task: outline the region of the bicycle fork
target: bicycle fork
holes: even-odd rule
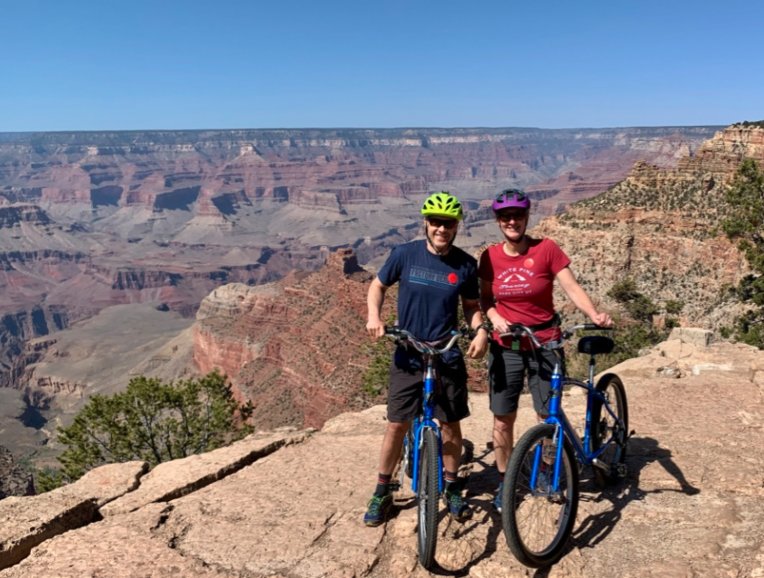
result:
[[[535,492],[540,491],[556,496],[559,490],[564,441],[564,428],[559,419],[562,388],[562,377],[560,371],[560,364],[556,362],[551,378],[551,395],[549,403],[549,414],[546,421],[555,427],[551,442],[540,444],[536,449],[534,457],[530,483]],[[538,483],[543,468],[549,469],[550,462],[554,464],[552,469],[545,474],[549,477],[545,481],[546,488],[539,488]]]
[[[416,494],[419,488],[419,481],[420,453],[423,448],[424,434],[427,429],[433,430],[437,443],[437,449],[438,493],[442,493],[444,488],[441,432],[433,418],[434,410],[434,402],[436,377],[432,362],[428,360],[424,381],[422,408],[422,415],[414,419],[412,446],[409,456],[413,460],[412,477],[412,491]]]

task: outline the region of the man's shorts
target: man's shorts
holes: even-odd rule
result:
[[[397,346],[391,366],[387,407],[387,419],[392,422],[407,422],[413,420],[421,411],[423,395],[423,373],[420,354],[404,346]],[[456,422],[469,416],[466,368],[462,354],[458,350],[452,349],[443,357],[439,358],[437,366],[440,377],[439,391],[436,391],[434,417],[441,422]]]
[[[534,408],[539,415],[544,416],[548,415],[548,402],[551,395],[551,376],[558,359],[554,352],[546,349],[537,349],[535,356],[533,351],[516,351],[499,345],[491,341],[489,353],[489,375],[490,409],[496,416],[504,416],[517,411],[519,398],[524,386],[526,375],[529,389],[532,395]],[[564,366],[560,369],[564,373]]]

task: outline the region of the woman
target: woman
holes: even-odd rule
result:
[[[517,413],[519,396],[523,388],[526,372],[536,412],[541,420],[547,416],[546,403],[549,397],[551,376],[556,359],[554,352],[543,349],[534,352],[528,339],[501,338],[512,323],[519,323],[532,328],[541,343],[560,339],[559,319],[553,305],[553,284],[556,279],[573,303],[597,325],[608,327],[612,325],[610,315],[597,310],[588,295],[578,283],[569,267],[571,261],[553,240],[530,238],[526,233],[531,202],[525,193],[517,189],[506,189],[491,204],[504,240],[491,246],[482,253],[479,264],[481,306],[494,329],[489,356],[490,408],[494,415],[493,442],[496,466],[502,481],[513,445],[513,428]],[[494,506],[500,511],[501,484],[494,500]]]

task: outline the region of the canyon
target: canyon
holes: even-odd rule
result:
[[[8,424],[23,454],[54,455],[56,444],[40,446],[94,392],[108,393],[125,386],[128,376],[146,372],[172,378],[214,366],[223,367],[243,399],[255,399],[263,424],[319,425],[343,408],[354,409],[374,401],[358,393],[358,373],[368,358],[362,334],[366,282],[391,246],[419,234],[418,206],[427,191],[442,188],[459,192],[468,209],[458,242],[473,253],[497,236],[486,200],[504,186],[522,186],[535,198],[534,222],[573,255],[576,274],[599,299],[624,270],[641,275],[641,263],[668,258],[681,248],[689,270],[701,248],[678,230],[674,247],[660,255],[663,240],[643,235],[662,227],[643,208],[584,210],[572,221],[564,221],[572,203],[633,182],[658,191],[661,180],[680,173],[708,188],[710,171],[717,191],[751,143],[739,146],[753,131],[714,127],[644,128],[560,130],[514,129],[432,129],[0,134],[0,259],[4,292],[0,306],[1,382],[25,400],[29,422]],[[707,302],[714,283],[695,284],[693,274],[681,269],[680,276],[699,293],[686,300],[683,322],[692,323],[704,317],[696,303]],[[714,239],[731,257],[718,270],[718,283],[732,282],[746,270],[734,249]],[[670,274],[666,272],[663,300],[671,298]],[[656,266],[645,265],[645,286]],[[685,217],[677,213],[676,226],[682,229]]]

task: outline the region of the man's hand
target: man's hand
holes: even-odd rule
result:
[[[466,353],[469,358],[474,359],[481,359],[485,354],[488,347],[488,332],[484,329],[478,329],[476,336],[471,341]]]
[[[366,326],[367,332],[370,337],[375,340],[381,337],[385,334],[385,325],[379,320],[368,320]]]

